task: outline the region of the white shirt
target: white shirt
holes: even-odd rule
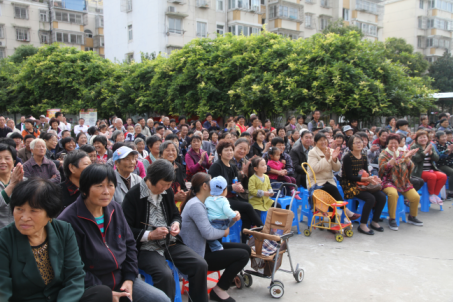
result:
[[[77,135],[78,135],[79,132],[82,132],[86,134],[88,129],[89,128],[85,125],[81,126],[80,125],[76,125],[74,128],[74,134]]]
[[[64,123],[60,121],[58,128],[62,131],[66,130],[71,131],[71,125],[70,123],[64,124]]]

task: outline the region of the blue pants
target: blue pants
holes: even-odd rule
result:
[[[211,224],[214,228],[222,230],[226,230],[228,228],[231,221],[231,219],[215,219],[209,222],[211,223]],[[217,240],[207,240],[207,243],[213,253],[215,251],[223,250],[223,247],[221,243]]]

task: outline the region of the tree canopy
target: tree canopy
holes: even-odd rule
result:
[[[425,60],[422,54],[417,52],[414,53],[414,49],[412,45],[408,44],[404,39],[400,38],[388,38],[385,42],[386,53],[386,57],[394,62],[398,62],[407,68],[407,73],[411,76],[421,76],[425,73],[429,66],[429,61]]]
[[[450,53],[445,52],[443,56],[437,59],[429,68],[429,74],[433,79],[433,87],[437,89],[441,92],[453,92],[453,59]]]

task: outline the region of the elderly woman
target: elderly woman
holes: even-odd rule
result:
[[[12,132],[9,138],[13,139],[16,145],[16,150],[18,151],[20,149],[24,147],[24,138],[21,134],[16,132]],[[35,136],[29,135],[33,137]]]
[[[61,193],[61,198],[62,206],[65,208],[71,204],[76,201],[80,194],[79,188],[80,186],[80,179],[82,171],[92,163],[87,153],[81,150],[77,150],[65,156],[63,168],[66,177],[66,181],[60,183]]]
[[[389,219],[389,229],[396,231],[399,229],[395,219],[395,215],[400,192],[409,202],[410,213],[407,222],[421,227],[424,223],[417,219],[418,207],[420,200],[420,196],[414,188],[410,180],[410,177],[414,167],[411,159],[418,149],[414,149],[407,152],[397,151],[401,140],[400,134],[390,134],[387,138],[387,148],[380,153],[379,160],[379,175],[382,180],[382,186],[384,193],[386,193],[388,197]]]
[[[23,166],[24,172],[24,176],[28,178],[33,177],[40,177],[44,179],[47,179],[56,184],[60,183],[61,178],[60,173],[57,169],[53,161],[46,158],[46,143],[41,139],[36,139],[31,142],[30,147],[33,157],[28,160]]]
[[[0,146],[0,229],[4,228],[7,225],[13,221],[11,214],[9,205],[10,203],[10,198],[14,188],[24,179],[24,173],[23,169],[22,164],[18,163],[14,168],[14,164],[16,160],[16,151],[11,147],[7,145],[2,143]]]
[[[234,144],[234,152],[233,157],[230,161],[230,164],[236,167],[238,172],[238,181],[242,184],[244,191],[242,192],[238,192],[238,196],[243,200],[249,200],[248,195],[248,190],[249,174],[248,176],[250,161],[246,158],[249,153],[250,146],[246,138],[239,138]]]
[[[445,184],[447,180],[447,175],[439,170],[436,163],[439,159],[439,156],[433,144],[429,142],[427,131],[418,131],[415,138],[415,143],[411,147],[411,149],[419,149],[414,156],[413,154],[412,160],[415,166],[412,172],[412,175],[423,179],[427,184],[429,195],[430,193],[429,199],[431,203],[442,204],[442,200],[438,196],[442,188]]]
[[[122,142],[126,141],[125,140],[125,136],[123,132],[119,130],[115,130],[112,134],[112,137],[113,143]]]
[[[58,158],[62,158],[62,155],[63,153],[68,154],[76,149],[76,141],[74,138],[70,137],[67,137],[60,140],[61,146],[64,148],[55,156]]]
[[[55,118],[51,118],[49,122],[49,126],[50,126],[48,130],[47,131],[48,133],[52,133],[56,134],[58,138],[62,138],[61,137],[62,130],[59,127],[59,120]]]
[[[302,129],[307,129],[308,131],[308,126],[304,123],[305,121],[305,116],[298,116],[297,119],[296,129],[295,129],[299,134]]]
[[[315,134],[314,140],[315,146],[308,153],[308,164],[312,167],[316,177],[316,183],[323,190],[332,196],[336,200],[341,201],[344,200],[338,190],[336,181],[333,172],[339,171],[341,167],[341,163],[338,157],[341,149],[338,146],[335,150],[328,148],[327,139],[325,135],[321,133]],[[344,209],[350,220],[356,220],[361,215],[352,213],[349,209],[345,208]],[[313,174],[309,168],[308,172],[309,182],[307,178],[307,188],[310,188],[310,182],[312,186],[315,184]]]
[[[107,163],[107,162],[111,157],[112,159],[113,152],[107,148],[107,141],[106,137],[98,135],[93,139],[93,143],[92,144],[96,151],[97,155],[97,162],[100,163]]]
[[[362,176],[361,171],[364,171],[370,174],[368,164],[367,155],[362,152],[364,143],[363,138],[357,134],[351,137],[348,142],[348,147],[350,151],[343,157],[342,178],[341,184],[343,188],[345,198],[347,199],[358,198],[364,201],[360,224],[357,231],[369,235],[374,235],[374,231],[382,232],[385,230],[379,224],[379,219],[386,202],[386,195],[381,191],[372,192],[366,191],[360,191],[357,186],[357,182],[362,182],[379,183],[382,181],[376,176]],[[373,218],[370,226],[372,230],[369,229],[367,225],[372,208],[374,209]]]
[[[437,130],[440,131],[451,130],[450,127],[448,119],[444,118],[439,121],[439,126]]]
[[[155,135],[150,136],[152,137],[147,138],[146,142],[149,152],[148,156],[145,159],[149,162],[150,166],[154,161],[156,161],[159,156],[159,149],[162,142],[162,140],[159,136]]]
[[[136,138],[134,142],[134,143],[136,146],[139,158],[145,160],[145,159],[148,155],[148,151],[145,150],[146,145],[145,144],[145,140],[141,138]]]
[[[46,144],[46,157],[49,159],[56,160],[57,156],[56,158],[57,153],[56,152],[56,148],[58,144],[58,138],[56,134],[52,133],[48,133],[44,135],[43,138]]]
[[[86,168],[82,173],[80,180],[80,188],[81,194],[75,202],[68,207],[59,215],[58,219],[70,223],[76,235],[80,255],[86,272],[84,286],[88,289],[94,286],[103,285],[108,287],[108,291],[104,292],[104,297],[110,301],[118,301],[122,296],[134,301],[162,301],[169,302],[168,298],[160,291],[138,278],[137,255],[136,243],[119,204],[112,202],[117,182],[113,169],[109,165],[99,164],[93,164]],[[78,257],[78,264],[82,263]]]
[[[209,170],[209,174],[213,177],[221,176],[224,177],[228,185],[227,196],[232,210],[239,211],[242,221],[242,227],[250,229],[252,225],[255,226],[262,226],[263,224],[260,217],[257,215],[252,206],[248,201],[248,199],[242,198],[239,194],[246,193],[243,185],[239,182],[233,184],[234,179],[239,179],[241,170],[242,182],[248,182],[248,163],[246,164],[242,163],[242,169],[238,170],[238,164],[235,164],[234,161],[243,161],[239,158],[246,155],[245,151],[248,153],[249,148],[242,139],[237,139],[237,146],[242,149],[235,158],[235,148],[230,140],[222,140],[217,147],[217,152],[219,155],[219,159],[213,164]],[[243,233],[242,240],[245,244],[247,240],[248,236]]]
[[[215,156],[207,154],[207,151],[203,151],[201,148],[202,140],[200,136],[194,135],[191,141],[191,149],[185,154],[187,180],[190,181],[193,175],[199,172],[205,172],[211,167],[214,157]]]
[[[114,196],[114,201],[122,205],[124,197],[129,190],[134,186],[142,182],[142,178],[138,174],[133,173],[136,168],[138,152],[126,146],[122,146],[113,152],[112,160],[115,165],[116,169],[115,174],[117,180],[117,184]]]
[[[14,189],[10,205],[15,222],[0,230],[0,281],[0,301],[66,301],[71,302],[90,301],[111,302],[102,295],[105,290],[104,286],[96,286],[89,289],[84,293],[84,272],[74,231],[70,224],[54,219],[60,211],[61,207],[58,195],[58,186],[46,180],[40,179],[31,179],[18,184]]]
[[[175,285],[172,273],[167,264],[166,259],[171,260],[181,273],[188,276],[189,286],[189,295],[193,301],[207,301],[207,285],[206,281],[207,267],[206,262],[190,248],[183,244],[179,235],[181,223],[181,217],[175,203],[174,196],[171,185],[175,178],[174,167],[169,161],[160,159],[154,162],[148,169],[145,181],[135,186],[126,194],[122,207],[127,221],[135,239],[139,251],[138,266],[153,278],[154,286],[165,292],[172,302],[175,296]]]
[[[287,136],[286,129],[282,127],[278,127],[280,128],[277,128],[277,136],[283,139],[284,141],[285,146],[284,153],[290,154],[289,153],[291,149],[291,145],[289,140]]]
[[[85,145],[88,143],[88,138],[86,134],[82,132],[79,132],[76,137],[76,141],[77,145],[76,144],[76,149],[77,149],[81,148],[79,147]]]
[[[183,169],[182,165],[176,162],[177,154],[177,148],[174,142],[169,140],[167,140],[160,145],[160,150],[159,157],[168,161],[173,164],[175,174],[175,178],[171,186],[174,194],[174,198],[176,202],[182,202],[186,200],[187,193],[187,188],[185,184],[185,178]]]
[[[436,147],[439,155],[439,159],[437,163],[439,170],[445,173],[449,177],[448,182],[449,180],[449,188],[453,188],[453,143],[447,140],[447,136],[445,132],[439,130],[436,134],[437,140],[438,142]]]
[[[236,130],[239,134],[241,134],[247,130],[247,127],[245,125],[245,121],[246,121],[244,116],[240,115],[237,119]]]
[[[227,301],[234,302],[235,300],[230,297],[227,292],[236,275],[242,270],[248,262],[251,254],[250,247],[242,243],[222,243],[223,250],[213,252],[208,248],[206,248],[206,240],[214,240],[219,239],[229,234],[229,229],[225,230],[220,230],[212,227],[208,219],[206,207],[204,203],[206,198],[210,196],[210,188],[209,184],[211,177],[205,173],[198,172],[192,179],[192,186],[186,201],[182,206],[182,222],[184,227],[181,231],[181,236],[186,244],[199,255],[204,258],[210,271],[224,270],[220,279],[210,294],[210,299],[216,301]],[[241,218],[238,214],[234,220],[236,221]]]
[[[264,153],[268,151],[271,146],[271,144],[269,141],[266,145],[265,140],[265,131],[261,129],[254,131],[253,135],[252,135],[254,143],[253,143],[252,147],[253,155],[255,155],[259,157],[262,157]]]

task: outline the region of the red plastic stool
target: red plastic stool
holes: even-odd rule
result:
[[[221,276],[220,271],[208,271],[207,274],[207,281],[211,281],[217,284]],[[189,288],[188,284],[190,283],[184,279],[183,280],[183,284],[181,288],[181,294],[184,294],[184,292],[188,292]],[[212,274],[217,274],[217,279],[216,279],[209,277]],[[208,295],[211,292],[212,288],[208,288],[207,293],[208,291]]]

